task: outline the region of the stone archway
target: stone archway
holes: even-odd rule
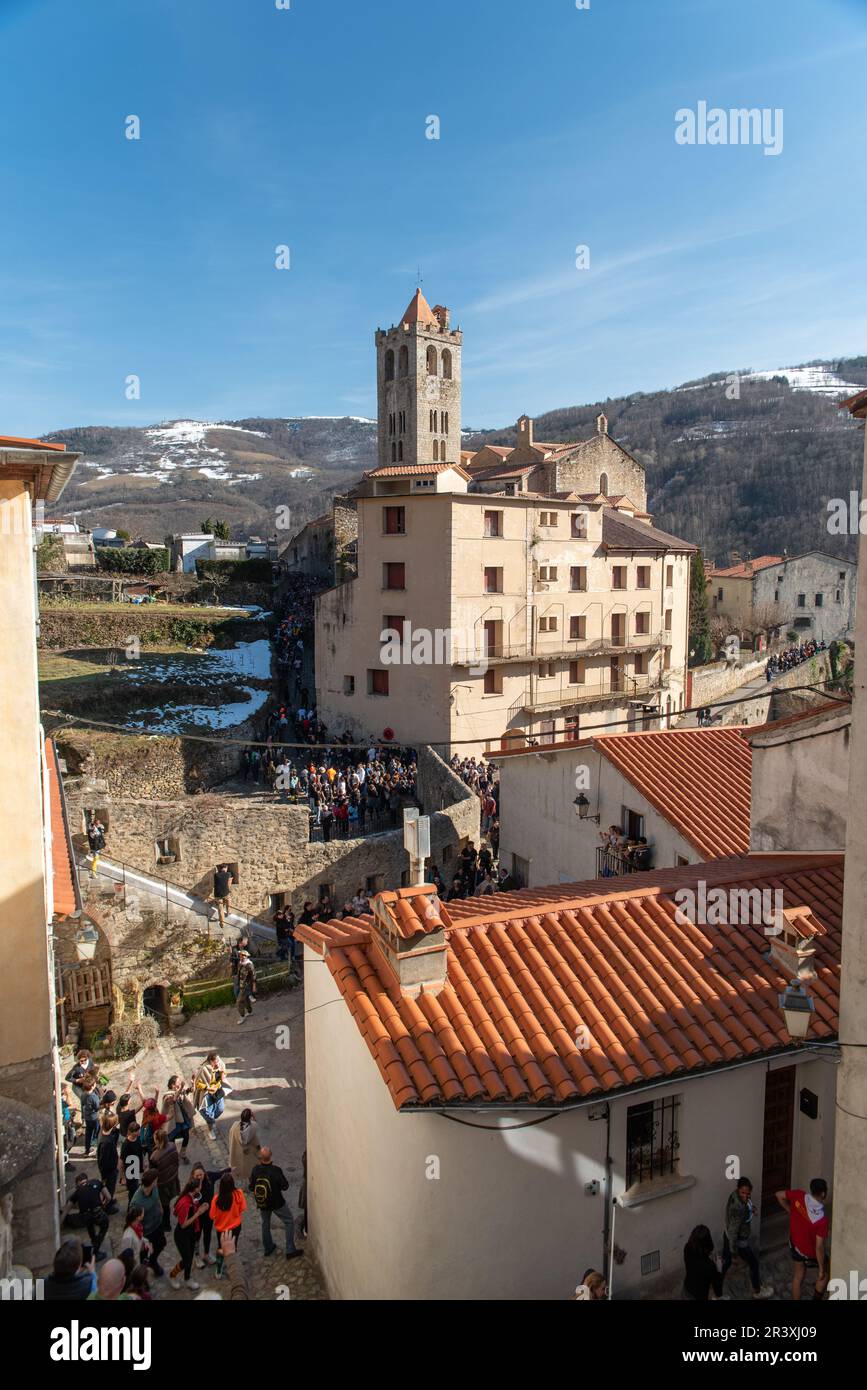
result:
[[[161,1034],[166,1034],[170,1032],[170,1002],[168,982],[164,980],[155,983],[145,988],[142,995],[142,1004],[144,1013],[153,1017],[158,1025]]]

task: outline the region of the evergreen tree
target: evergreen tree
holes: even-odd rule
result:
[[[693,555],[691,566],[690,585],[689,643],[689,665],[694,667],[711,661],[712,651],[707,595],[706,576],[702,554],[700,550]]]

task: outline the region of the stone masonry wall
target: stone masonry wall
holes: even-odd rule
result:
[[[214,867],[223,862],[238,865],[238,883],[232,894],[232,906],[254,915],[267,915],[271,895],[281,893],[298,910],[306,897],[317,899],[325,884],[338,905],[376,878],[376,889],[399,887],[408,863],[401,829],[360,839],[309,843],[307,807],[212,793],[199,797],[146,798],[130,795],[126,788],[88,776],[67,779],[65,787],[70,819],[78,847],[84,847],[84,811],[102,809],[108,814],[105,856],[206,897],[212,893]],[[432,861],[441,866],[451,863],[467,838],[479,839],[479,801],[435,753],[425,747],[419,757],[419,791],[424,811],[430,814]],[[170,836],[177,846],[177,863],[157,865],[156,840]]]

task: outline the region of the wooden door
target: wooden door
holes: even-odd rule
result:
[[[778,1209],[773,1193],[791,1186],[791,1174],[795,1084],[795,1066],[769,1071],[766,1075],[764,1118],[762,1186],[762,1214]]]

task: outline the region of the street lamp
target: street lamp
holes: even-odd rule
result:
[[[600,819],[599,814],[593,815],[589,815],[590,802],[582,791],[576,797],[573,802],[576,814],[580,820],[590,819],[598,824]]]
[[[79,960],[93,960],[100,935],[90,921],[76,935],[74,939]]]
[[[814,1001],[800,981],[793,979],[784,993],[778,996],[779,1006],[783,1014],[789,1037],[794,1040],[802,1040],[807,1036],[814,1008]]]

